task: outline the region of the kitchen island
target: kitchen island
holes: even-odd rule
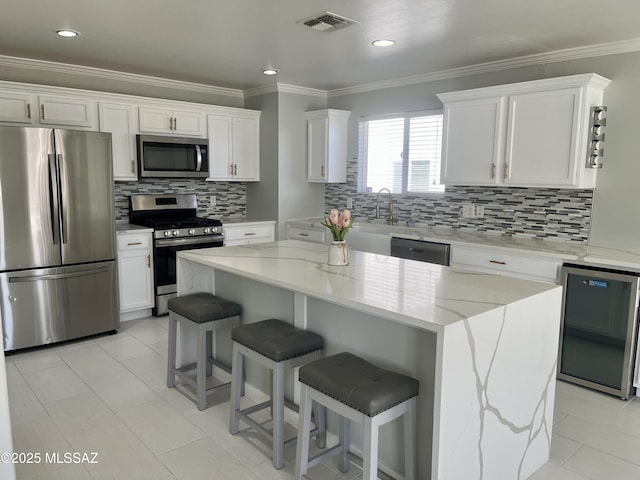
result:
[[[266,244],[195,250],[178,254],[178,294],[208,291],[243,305],[242,323],[276,317],[320,333],[326,339],[325,355],[349,350],[385,367],[416,377],[421,382],[418,409],[418,462],[420,479],[525,479],[549,459],[561,304],[561,286],[507,278],[352,250],[349,266],[327,266],[326,246],[294,241],[281,241]],[[380,463],[390,471],[402,473],[402,425],[396,422],[380,433]],[[255,372],[247,372],[247,383],[267,391],[267,380]],[[359,452],[361,443],[360,432],[354,428],[352,451]],[[188,334],[183,336],[183,356],[188,356],[192,346]],[[289,392],[295,392],[295,386],[289,385]],[[221,356],[230,354],[219,348]]]

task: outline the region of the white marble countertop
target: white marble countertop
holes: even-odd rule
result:
[[[358,231],[426,241],[443,242],[453,245],[478,246],[490,249],[508,249],[512,252],[558,258],[564,261],[615,268],[632,271],[640,271],[640,248],[636,250],[625,250],[602,247],[569,241],[545,240],[539,238],[510,236],[499,234],[485,233],[448,228],[429,228],[418,225],[411,227],[397,225],[391,226],[384,224],[365,222],[359,222],[355,220],[353,229]],[[288,220],[288,223],[310,227],[326,228],[320,224],[321,218]]]
[[[177,253],[180,258],[266,283],[278,287],[335,303],[400,323],[432,331],[440,331],[447,326],[538,294],[562,287],[556,285],[510,278],[497,275],[478,273],[387,256],[355,251],[350,251],[350,264],[346,266],[327,266],[327,246],[291,240],[263,244],[194,250]]]

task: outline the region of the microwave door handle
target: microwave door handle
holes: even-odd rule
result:
[[[198,172],[201,171],[202,163],[202,154],[201,150],[200,145],[195,145],[196,153],[196,159],[197,161],[195,170]]]

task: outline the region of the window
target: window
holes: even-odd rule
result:
[[[444,192],[444,185],[440,184],[440,164],[443,116],[441,112],[430,111],[384,118],[365,120],[359,123],[359,165],[358,192],[376,192],[385,187],[390,189],[392,193],[411,193]]]

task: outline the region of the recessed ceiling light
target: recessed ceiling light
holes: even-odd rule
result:
[[[387,39],[379,39],[381,40],[376,40],[372,42],[372,46],[373,45],[377,47],[386,47],[391,46],[395,44],[395,41]]]
[[[262,71],[264,75],[276,75],[278,72],[278,70],[273,68],[267,68]]]
[[[61,29],[62,30],[57,30],[56,32],[59,36],[71,38],[71,37],[75,37],[80,35],[80,32],[74,31],[73,30]]]

